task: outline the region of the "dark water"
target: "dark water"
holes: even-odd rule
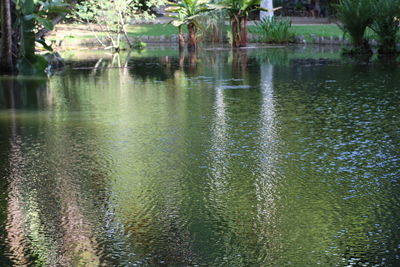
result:
[[[73,61],[70,68],[48,80],[0,78],[0,266],[349,266],[398,266],[400,251],[400,68],[398,64],[385,65],[378,62],[363,64],[340,60],[337,51],[294,48],[290,49],[259,49],[234,52],[227,50],[202,50],[196,55],[178,55],[177,51],[169,49],[124,55],[119,57],[97,53],[63,55]]]

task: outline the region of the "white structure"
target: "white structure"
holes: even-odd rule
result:
[[[273,5],[273,0],[262,0],[261,3],[261,8],[264,8],[269,10],[268,12],[264,11],[260,11],[260,19],[263,19],[267,17],[271,17],[270,18],[274,16]]]

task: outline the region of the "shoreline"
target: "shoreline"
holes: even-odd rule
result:
[[[320,36],[311,36],[311,38],[305,38],[304,36],[300,35],[294,37],[294,42],[284,43],[270,43],[259,41],[259,37],[250,33],[247,36],[248,41],[247,43],[252,45],[257,44],[271,46],[304,45],[325,45],[348,46],[351,44],[349,40],[332,36],[328,37]],[[55,49],[60,50],[87,49],[105,49],[96,38],[85,38],[83,39],[70,39],[54,40],[52,41]],[[130,38],[131,43],[142,42],[151,45],[159,44],[178,45],[178,36],[174,35],[166,36],[163,35],[159,36],[143,36],[136,38]],[[219,44],[226,45],[229,43],[225,40],[222,42],[216,43],[205,41],[201,42],[204,44]],[[374,39],[368,41],[372,47],[376,47],[379,43]],[[101,41],[108,46],[112,44],[106,38],[102,38]],[[400,46],[399,42],[398,46]]]

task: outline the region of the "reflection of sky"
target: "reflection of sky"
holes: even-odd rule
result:
[[[211,165],[210,171],[211,179],[211,192],[213,200],[219,203],[220,194],[224,192],[224,188],[226,183],[225,179],[224,174],[226,167],[227,143],[228,139],[227,132],[227,117],[225,109],[226,105],[224,99],[224,91],[221,87],[217,87],[215,92],[215,96],[214,111],[215,115],[213,124],[212,129],[212,134],[211,141],[212,145],[210,153],[211,161],[210,159]]]
[[[275,169],[274,164],[276,164],[274,158],[277,152],[274,147],[274,143],[277,139],[275,125],[276,116],[274,104],[273,83],[273,65],[264,63],[260,66],[261,70],[261,96],[260,125],[260,138],[259,163],[260,172],[256,184],[256,191],[258,215],[258,221],[260,225],[260,239],[268,237],[270,234],[268,225],[272,222],[274,214],[274,197],[273,187],[275,183]]]

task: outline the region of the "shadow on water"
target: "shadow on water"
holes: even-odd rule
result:
[[[0,78],[0,229],[0,261],[10,266],[193,266],[197,265],[220,266],[306,266],[320,264],[326,266],[361,264],[394,266],[398,261],[400,211],[399,164],[399,88],[397,80],[399,73],[396,63],[343,64],[338,51],[328,47],[312,49],[299,47],[265,49],[255,48],[235,50],[207,49],[192,53],[180,53],[174,49],[117,55],[92,52],[77,60],[71,57],[64,72],[47,80]]]

